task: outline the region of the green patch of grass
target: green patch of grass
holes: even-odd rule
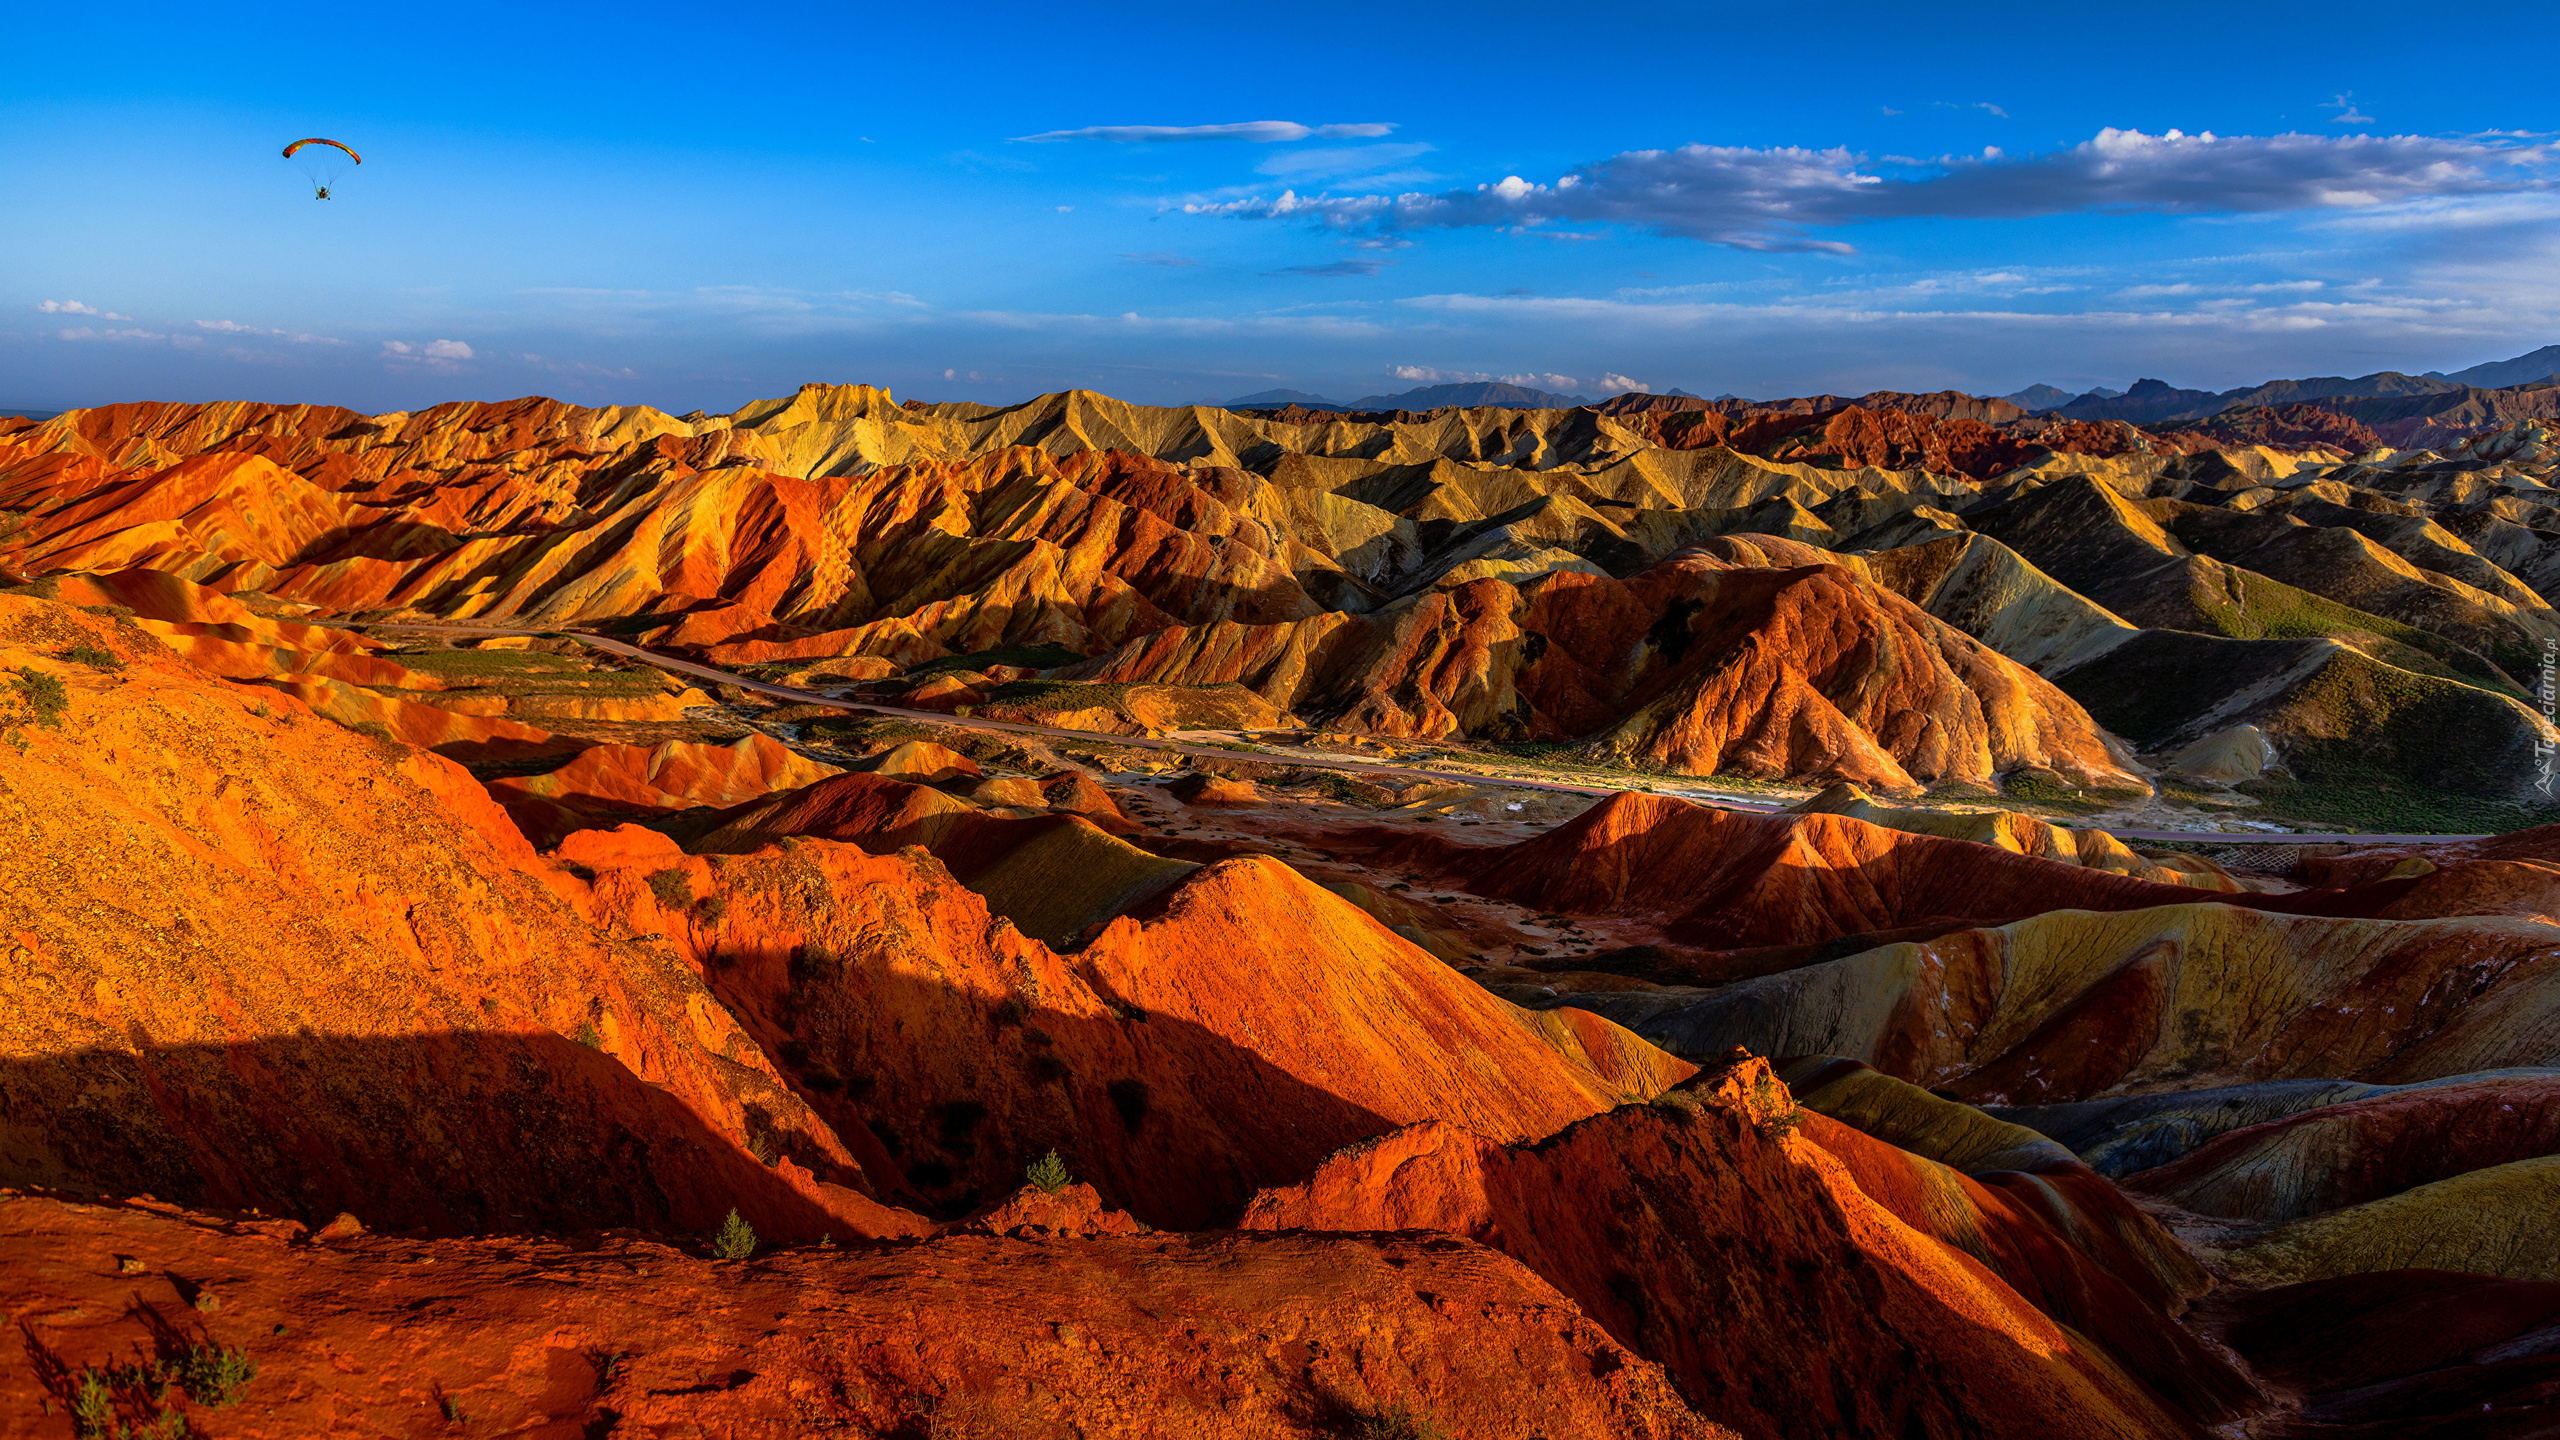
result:
[[[124,662],[111,652],[92,644],[82,643],[71,646],[62,653],[61,658],[65,661],[97,669],[119,671],[124,668]]]
[[[2200,586],[2191,598],[2211,632],[2238,639],[2333,639],[2354,646],[2382,662],[2419,673],[2454,679],[2522,699],[2523,694],[2499,667],[2535,666],[2539,658],[2519,647],[2505,647],[2513,652],[2486,657],[2438,633],[2371,614],[2251,572],[2227,571],[2238,582],[2240,594],[2236,604],[2227,592]]]
[[[2560,805],[2525,805],[2426,788],[2367,761],[2353,745],[2335,742],[2327,745],[2296,743],[2289,758],[2299,778],[2271,777],[2241,783],[2236,789],[2261,801],[2250,818],[2311,829],[2420,834],[2502,833],[2560,821]]]
[[[1028,680],[1004,683],[989,694],[986,706],[1038,714],[1090,709],[1121,710],[1132,687],[1125,683],[1080,682]]]
[[[459,650],[422,647],[393,651],[387,656],[404,667],[444,679],[475,679],[523,676],[577,674],[588,668],[575,658],[535,651],[515,650]]]
[[[2052,808],[2080,815],[2093,814],[2113,808],[2129,797],[2071,789],[2037,777],[2014,773],[2001,781],[2002,797],[2030,805]]]
[[[801,733],[805,742],[832,745],[844,749],[859,750],[886,746],[917,739],[938,740],[943,733],[937,728],[893,717],[856,715],[817,719],[807,722]]]
[[[669,868],[654,872],[647,877],[647,885],[661,907],[669,911],[681,911],[690,906],[693,899],[690,876],[683,868]]]

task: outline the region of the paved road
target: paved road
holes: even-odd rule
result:
[[[890,716],[936,726],[1016,732],[1086,744],[1106,744],[1155,749],[1202,757],[1232,757],[1236,753],[1216,746],[977,718],[961,719],[945,713],[848,702],[829,695],[763,682],[584,631],[544,632],[467,626],[377,625],[378,630],[486,635],[565,634],[591,648],[638,660],[670,672],[792,702]],[[1329,755],[1317,757],[1275,754],[1264,758],[1313,768],[1343,770],[1396,779],[1603,796],[1633,787],[1584,785],[1422,768]],[[2344,843],[2372,845],[2446,843],[2487,838],[2480,835],[2382,835],[2355,833],[2323,834],[2109,829],[2119,839],[2229,845]],[[1743,799],[1718,792],[1655,784],[1651,791],[1745,812],[1773,813],[1787,808],[1775,802]]]

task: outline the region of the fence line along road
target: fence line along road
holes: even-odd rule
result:
[[[948,714],[864,703],[757,680],[606,637],[579,631],[542,631],[458,625],[381,625],[375,630],[500,636],[561,634],[593,649],[630,658],[675,673],[793,702],[896,717],[938,726],[1004,731],[1210,757],[1233,755],[1223,747]],[[1642,787],[1575,784],[1440,770],[1336,756],[1274,755],[1270,759],[1313,769],[1339,769],[1395,778],[1600,796],[1640,789],[1753,813],[1777,813],[1787,808],[1779,803],[1659,786]],[[2222,847],[2337,843],[2371,845],[2440,844],[2494,838],[2477,834],[2395,834],[2137,830],[2109,829],[2118,838]]]

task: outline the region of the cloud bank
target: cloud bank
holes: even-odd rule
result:
[[[2371,207],[2416,200],[2510,194],[2553,189],[2555,146],[2497,137],[2273,135],[2225,137],[2110,129],[2068,150],[2012,157],[1991,146],[1978,156],[1948,156],[1929,162],[1876,161],[1843,148],[1693,146],[1627,152],[1574,170],[1548,185],[1511,176],[1467,190],[1363,196],[1297,195],[1184,205],[1187,213],[1266,219],[1304,218],[1329,227],[1385,231],[1467,227],[1536,227],[1556,222],[1609,224],[1748,250],[1849,252],[1853,247],[1811,232],[1862,223],[1907,218],[2013,219],[2097,211],[2228,214]]]

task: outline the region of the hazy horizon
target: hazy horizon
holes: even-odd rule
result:
[[[2465,369],[2560,339],[2560,104],[2526,67],[2480,67],[2477,36],[2548,37],[2545,7],[2487,6],[2453,34],[2357,5],[2294,16],[2175,5],[2142,20],[2014,6],[1964,26],[1879,5],[1826,11],[1823,46],[1771,12],[1653,5],[1578,31],[1526,7],[1303,8],[1286,22],[1161,8],[1072,11],[996,5],[955,48],[935,16],[780,7],[749,29],[678,7],[353,13],[287,33],[245,8],[45,13],[21,25],[28,53],[55,57],[0,104],[0,176],[31,223],[0,234],[0,403],[48,409],[129,399],[313,401],[376,411],[523,394],[719,411],[814,380],[878,384],[905,398],[1009,403],[1069,387],[1167,405],[1287,388],[1344,398],[1486,378],[1592,396],[1628,388],[1769,396],[1896,389],[2124,388],[2142,376],[2207,390],[2306,375]],[[276,150],[306,134],[344,139],[366,158],[322,204]]]

